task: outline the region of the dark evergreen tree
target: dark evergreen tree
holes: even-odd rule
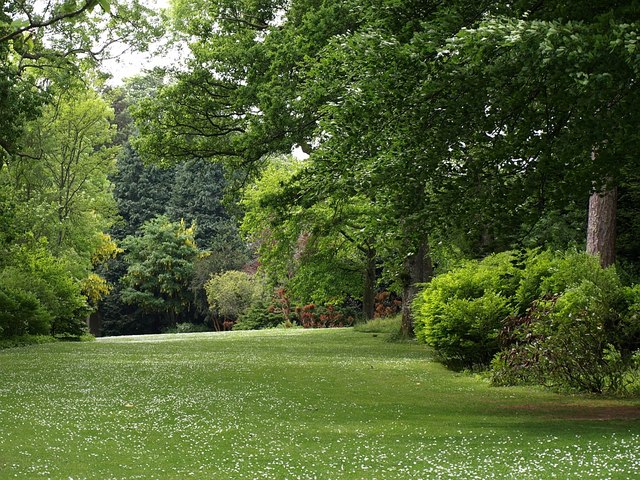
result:
[[[112,231],[114,237],[121,239],[129,235],[137,234],[144,223],[166,212],[167,206],[172,195],[171,191],[175,174],[174,169],[165,169],[155,166],[145,166],[139,156],[128,144],[117,162],[117,172],[110,178],[114,185],[114,194],[122,220]]]
[[[195,223],[196,227],[195,239],[201,249],[218,251],[225,247],[233,246],[241,250],[241,244],[235,220],[228,214],[223,202],[226,184],[222,166],[200,159],[185,162],[175,167],[175,176],[170,198],[166,212],[173,221],[185,220],[188,224]]]

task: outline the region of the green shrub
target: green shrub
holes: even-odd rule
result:
[[[363,333],[395,334],[401,330],[401,321],[402,319],[400,315],[382,318],[376,318],[363,323],[356,324],[353,330]]]
[[[582,252],[570,251],[565,252],[535,251],[527,255],[519,284],[515,296],[519,313],[524,313],[536,300],[550,296],[559,295],[569,289],[577,286],[584,281],[589,281],[604,291],[619,292],[612,295],[620,297],[621,282],[614,268],[604,269],[600,267],[597,257]]]
[[[640,297],[640,288],[624,288],[614,268],[602,269],[596,258],[583,253],[572,252],[556,254],[544,253],[530,257],[522,276],[522,280],[516,294],[519,306],[517,313],[505,321],[500,338],[503,350],[492,362],[492,382],[498,385],[537,383],[564,389],[601,393],[622,393],[634,380],[634,351],[639,348],[640,327],[634,305]],[[533,298],[527,308],[523,308],[528,300]]]
[[[521,273],[517,266],[517,257],[512,251],[490,256],[479,262],[475,261],[437,277],[418,294],[413,306],[415,318],[415,332],[418,339],[433,347],[444,363],[454,368],[461,368],[488,364],[499,349],[497,337],[502,326],[502,322],[510,313],[513,307],[513,296],[518,286]]]
[[[37,297],[32,293],[16,288],[8,288],[0,285],[0,337],[9,337],[20,336],[30,334],[37,335],[49,333],[50,325],[50,315],[42,307]]]
[[[260,301],[263,296],[263,286],[257,277],[240,271],[228,271],[223,273],[212,276],[210,280],[205,284],[205,289],[211,310],[224,320],[235,321],[249,309],[254,304]]]
[[[26,346],[32,345],[36,345],[48,343],[52,343],[58,341],[54,337],[47,335],[22,335],[4,339],[0,339],[0,350],[4,349],[21,347]]]
[[[44,244],[24,245],[11,250],[11,263],[0,270],[0,283],[4,295],[0,300],[3,314],[0,323],[4,327],[3,336],[28,334],[48,334],[57,335],[62,334],[81,335],[86,329],[85,318],[90,312],[86,299],[82,294],[80,285],[71,275],[63,262],[50,254]],[[7,329],[3,322],[11,323],[12,327]]]
[[[202,324],[195,324],[188,322],[181,323],[176,323],[176,325],[163,330],[163,333],[193,333],[204,332],[208,331],[207,327]]]
[[[256,330],[268,328],[273,328],[279,325],[283,320],[282,314],[274,312],[265,302],[261,301],[251,306],[240,318],[233,326],[233,330]]]

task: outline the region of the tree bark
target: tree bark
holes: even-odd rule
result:
[[[376,253],[374,249],[369,249],[367,252],[367,259],[364,282],[363,303],[363,312],[366,319],[373,319],[375,312],[375,297],[376,275]]]
[[[591,195],[589,201],[588,216],[587,239],[587,253],[599,256],[599,260],[602,267],[607,267],[615,263],[616,227],[617,193],[617,188],[613,188],[602,193],[597,192]]]
[[[425,239],[420,245],[416,252],[408,256],[404,264],[403,281],[402,310],[402,334],[406,337],[410,337],[414,335],[413,328],[413,317],[411,311],[411,305],[418,291],[418,284],[426,282],[432,278],[433,274],[433,267],[429,251],[428,243]]]

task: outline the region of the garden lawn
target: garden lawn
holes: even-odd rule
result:
[[[640,402],[568,396],[524,388],[493,388],[477,377],[452,373],[431,360],[426,347],[409,343],[388,343],[379,335],[340,330],[283,330],[109,338],[89,343],[59,343],[0,351],[0,479],[18,478],[29,479],[359,479],[620,478],[638,478],[640,470]]]

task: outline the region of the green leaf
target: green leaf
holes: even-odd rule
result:
[[[101,7],[105,13],[111,13],[111,4],[110,0],[98,0],[98,2]]]
[[[25,19],[18,19],[13,21],[12,20],[11,25],[12,29],[17,30],[27,27],[31,24],[30,23],[29,21]]]

